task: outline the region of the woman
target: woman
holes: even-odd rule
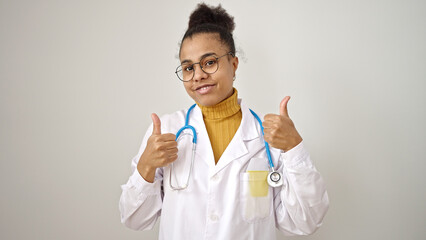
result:
[[[233,86],[238,65],[232,33],[234,26],[233,20],[220,5],[214,8],[201,3],[191,15],[188,28],[182,40],[179,56],[181,63],[176,72],[190,97],[195,101],[196,105],[189,110],[183,110],[159,118],[156,114],[152,114],[153,125],[147,131],[138,154],[132,161],[133,174],[122,188],[120,203],[121,221],[130,228],[140,230],[151,229],[161,214],[160,239],[275,239],[275,227],[288,235],[304,235],[313,233],[321,224],[328,207],[328,198],[322,178],[313,165],[300,137],[287,113],[287,104],[290,98],[286,96],[281,103],[279,115],[267,114],[263,119],[264,137],[256,114],[251,112],[237,96],[238,92]],[[276,180],[269,180],[270,166],[264,140],[271,146],[270,153],[274,168],[277,173]],[[196,151],[192,152],[191,144],[187,142],[188,134],[197,135]],[[186,125],[185,120],[198,132],[194,134],[189,127],[181,133],[177,142],[176,135],[182,126]]]

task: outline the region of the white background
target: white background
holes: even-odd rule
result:
[[[185,31],[190,12],[195,8],[196,1],[11,1],[0,0],[0,187],[0,239],[156,239],[158,230],[139,232],[126,229],[120,222],[118,203],[121,187],[130,174],[130,163],[151,120],[150,113],[164,114],[187,108],[192,102],[174,74],[178,61],[179,42]],[[281,99],[290,94],[289,112],[310,151],[313,160],[327,182],[330,199],[330,208],[323,225],[314,235],[292,239],[354,240],[359,239],[425,239],[426,205],[425,175],[426,133],[426,2],[413,0],[235,1],[223,2],[223,7],[235,17],[236,27],[234,34],[240,60],[235,86],[248,105],[259,113],[278,113]],[[208,1],[216,6],[219,1]]]

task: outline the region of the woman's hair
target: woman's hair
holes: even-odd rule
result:
[[[181,43],[187,38],[189,38],[196,34],[203,33],[218,33],[221,41],[229,47],[231,53],[235,56],[235,46],[233,37],[232,33],[235,27],[234,18],[227,13],[225,9],[222,8],[220,4],[216,7],[209,6],[204,3],[200,3],[197,7],[191,14],[189,18],[188,28],[183,37]]]

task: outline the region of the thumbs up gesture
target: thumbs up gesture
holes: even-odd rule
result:
[[[140,158],[138,163],[137,168],[140,174],[145,180],[149,182],[153,182],[155,177],[155,172],[157,168],[166,166],[177,159],[178,148],[175,139],[176,138],[175,134],[168,133],[162,134],[161,131],[161,122],[158,116],[154,112],[151,116],[153,124],[153,128],[152,135],[148,138],[147,145],[143,153]]]
[[[300,143],[302,139],[295,127],[293,122],[290,118],[288,114],[287,105],[291,97],[287,96],[281,101],[280,108],[280,115],[273,114],[269,114],[265,115],[263,124],[264,130],[264,137],[265,141],[269,143],[269,145],[275,148],[287,151],[291,149]]]

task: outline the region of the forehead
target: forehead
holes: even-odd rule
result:
[[[182,43],[180,53],[180,59],[181,61],[185,60],[198,61],[200,57],[206,53],[211,53],[222,54],[227,51],[226,46],[222,43],[220,39],[219,34],[213,33],[200,33],[202,34],[197,34],[185,39]]]

